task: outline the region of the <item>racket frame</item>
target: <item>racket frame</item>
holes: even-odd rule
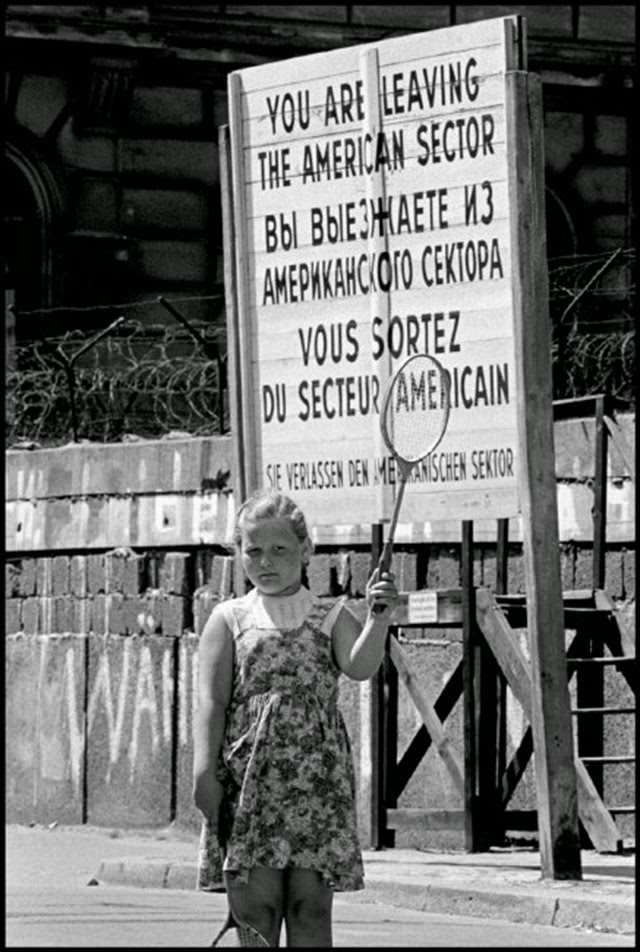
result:
[[[405,360],[389,380],[383,399],[380,417],[380,427],[383,439],[398,466],[400,478],[386,540],[378,564],[379,574],[389,571],[397,522],[407,482],[413,468],[427,456],[434,451],[444,437],[448,424],[450,412],[450,374],[436,358],[428,354],[414,354]],[[387,410],[396,381],[410,363],[425,358],[434,364],[441,374],[444,386],[441,390],[445,400],[443,420],[438,434],[419,457],[409,460],[402,456],[395,448],[388,429],[387,418]]]

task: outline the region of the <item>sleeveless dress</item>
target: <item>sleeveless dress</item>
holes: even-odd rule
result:
[[[247,882],[250,869],[258,865],[280,869],[292,866],[317,870],[327,886],[337,891],[364,889],[362,856],[358,838],[355,807],[355,778],[348,735],[337,702],[340,671],[332,654],[331,629],[342,603],[338,602],[330,609],[324,606],[303,586],[291,596],[267,596],[255,590],[219,605],[234,640],[233,687],[217,774],[224,788],[219,834],[224,853],[223,868],[239,882]]]

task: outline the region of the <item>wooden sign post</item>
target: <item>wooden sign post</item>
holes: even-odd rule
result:
[[[555,470],[550,349],[551,333],[548,308],[548,288],[544,208],[542,100],[539,77],[516,71],[507,74],[507,106],[512,139],[508,150],[510,159],[510,188],[517,213],[512,220],[512,242],[516,265],[513,282],[518,390],[520,489],[532,687],[532,723],[542,876],[546,878],[581,878],[577,794],[565,649],[564,610],[562,597]]]
[[[230,295],[230,388],[240,389],[231,406],[237,442],[237,485],[244,494],[267,484],[294,496],[305,512],[316,543],[369,544],[371,526],[389,519],[398,481],[395,464],[380,440],[379,419],[383,383],[401,362],[416,352],[434,354],[451,374],[452,405],[448,428],[437,450],[415,468],[406,492],[396,537],[399,542],[432,541],[432,523],[503,519],[522,513],[530,606],[538,803],[544,876],[579,876],[575,779],[573,773],[560,580],[553,442],[541,145],[541,107],[526,72],[524,21],[514,15],[244,69],[229,75],[231,194],[225,194],[225,279]],[[474,600],[468,575],[467,647],[471,652]],[[474,800],[471,781],[465,788],[465,807]],[[469,666],[464,673],[470,688],[474,673]],[[464,737],[473,735],[470,715]]]

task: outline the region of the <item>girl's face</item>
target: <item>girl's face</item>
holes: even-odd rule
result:
[[[242,525],[241,552],[243,567],[248,578],[259,591],[268,595],[285,595],[292,594],[300,588],[303,564],[309,550],[309,541],[301,542],[285,518],[264,518],[254,522],[246,522]]]

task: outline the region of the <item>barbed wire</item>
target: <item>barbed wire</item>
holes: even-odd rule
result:
[[[81,356],[74,365],[74,386],[71,392],[62,353],[69,359],[87,342],[86,332],[74,330],[45,341],[36,341],[16,348],[15,367],[7,373],[7,444],[26,441],[52,445],[74,438],[108,443],[129,438],[155,438],[177,431],[194,435],[206,435],[228,432],[229,424],[225,395],[225,365],[220,329],[193,320],[190,325],[201,337],[201,343],[183,328],[169,325],[147,324],[129,319]],[[218,358],[211,357],[214,348],[220,348]],[[204,350],[203,343],[212,346],[209,355]]]
[[[148,323],[134,316],[121,317],[98,333],[76,328],[44,339],[20,339],[6,377],[6,437],[8,446],[26,442],[49,446],[80,439],[108,442],[139,438],[158,438],[177,432],[198,436],[227,433],[229,429],[224,328],[205,320],[186,319],[176,305],[189,301],[220,300],[220,294],[206,297],[176,298],[76,309],[84,311],[125,311],[163,306],[179,324]],[[635,303],[635,249],[617,249],[614,253],[558,259],[549,263],[549,296],[552,331],[551,351],[555,400],[606,392],[634,404],[635,356],[635,331],[632,317]],[[27,312],[34,315],[73,310],[66,307]]]
[[[552,331],[552,359],[554,399],[577,397],[593,393],[607,393],[627,401],[634,407],[635,355],[635,324],[633,316],[635,310],[636,288],[634,280],[635,270],[635,249],[618,248],[611,252],[549,261],[549,300]]]

